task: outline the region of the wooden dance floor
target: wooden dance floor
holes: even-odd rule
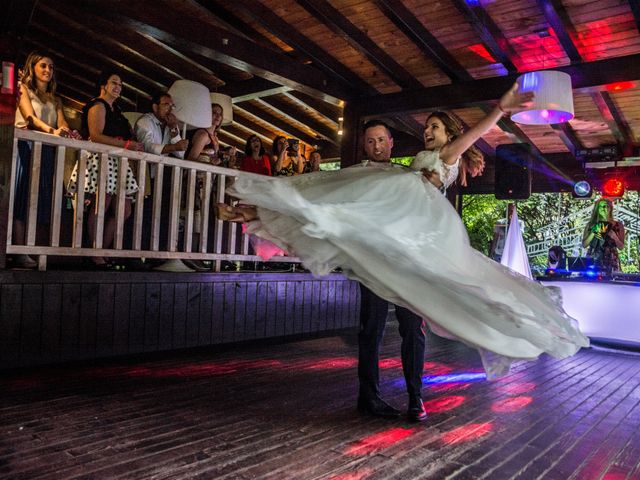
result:
[[[614,480],[640,478],[640,357],[588,350],[562,361],[546,357],[537,362],[519,362],[510,376],[494,383],[483,380],[476,353],[456,343],[430,337],[425,367],[425,402],[430,418],[421,424],[363,417],[356,412],[356,336],[313,339],[282,344],[256,345],[146,359],[5,373],[0,380],[0,479],[329,479],[340,480],[389,479],[601,479]],[[394,322],[387,328],[381,373],[383,396],[396,406],[405,408],[405,395],[399,359],[399,338]]]

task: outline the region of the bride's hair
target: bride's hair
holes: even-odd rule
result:
[[[475,177],[482,174],[485,165],[484,156],[480,150],[474,144],[463,153],[459,177],[461,186],[467,186],[467,174]],[[463,133],[463,128],[459,121],[450,114],[442,111],[433,111],[427,118],[426,123],[433,117],[438,118],[444,125],[448,136],[450,136],[452,141]]]

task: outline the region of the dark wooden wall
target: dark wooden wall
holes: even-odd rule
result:
[[[34,272],[0,271],[0,369],[66,361],[170,350],[271,338],[319,334],[354,327],[358,323],[359,295],[358,285],[338,274],[317,279],[308,274],[243,273],[189,274],[126,272]]]

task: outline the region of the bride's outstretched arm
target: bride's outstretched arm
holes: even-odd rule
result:
[[[516,82],[511,89],[502,96],[496,107],[475,125],[451,142],[444,146],[441,150],[440,156],[443,162],[450,165],[456,162],[459,157],[481,137],[497,124],[503,114],[512,112],[512,111],[525,108],[530,105],[534,95],[533,92],[518,92],[518,85]]]

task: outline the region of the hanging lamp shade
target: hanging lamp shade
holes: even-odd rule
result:
[[[574,118],[573,95],[570,75],[563,72],[547,70],[549,71],[528,72],[517,78],[520,92],[534,91],[535,95],[532,105],[526,109],[512,114],[511,119],[515,122],[527,125],[539,125],[554,124],[566,122]]]
[[[176,106],[175,113],[176,118],[181,122],[192,128],[206,128],[211,126],[212,122],[212,114],[208,88],[201,84],[190,80],[176,80],[171,87],[168,92],[171,96],[173,101]]]
[[[223,109],[223,115],[222,126],[227,126],[233,124],[233,115],[232,98],[229,96],[224,94],[212,92],[210,94],[210,98],[211,104],[219,104]]]
[[[127,119],[132,127],[134,127],[137,121],[143,114],[144,113],[138,112],[134,112],[130,111],[128,112],[123,112],[123,116]]]

